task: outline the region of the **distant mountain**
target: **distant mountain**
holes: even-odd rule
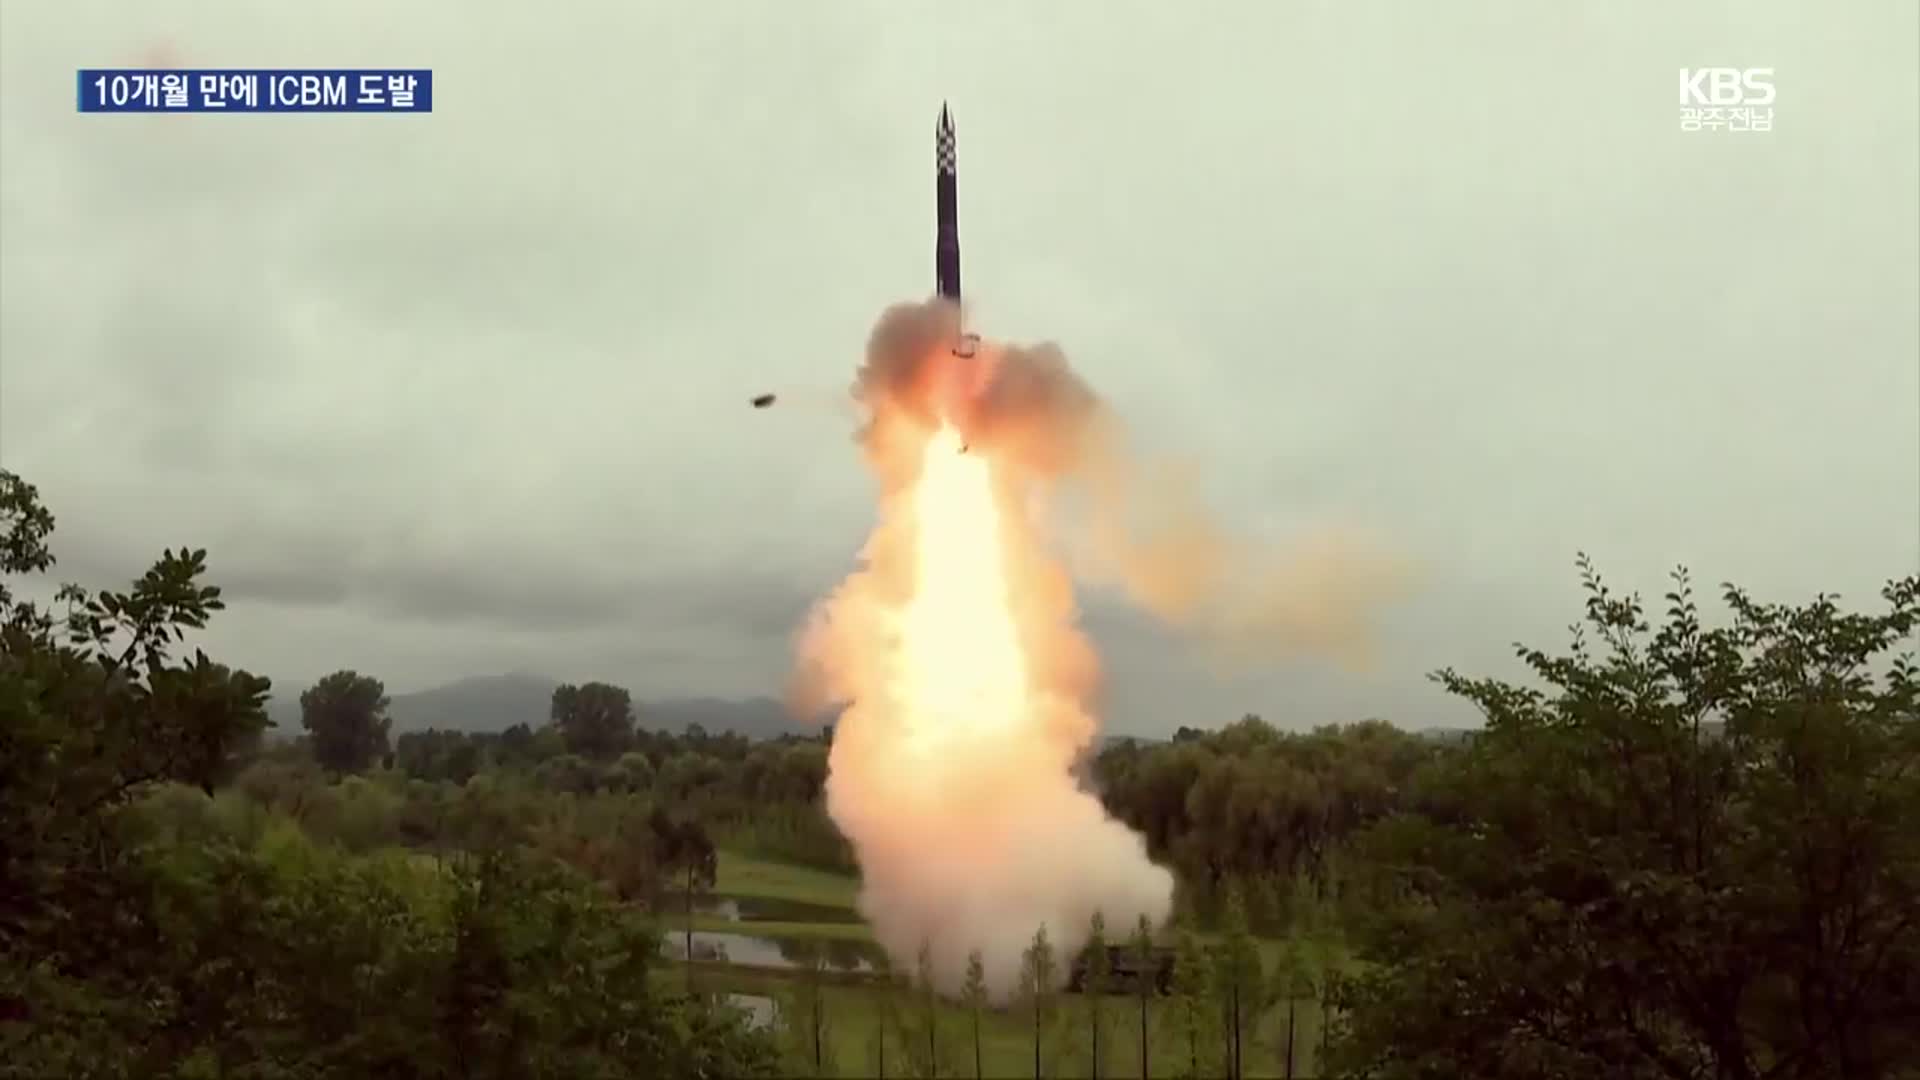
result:
[[[303,734],[299,701],[300,689],[284,689],[277,682],[267,703],[266,712],[273,726],[267,729],[265,737],[269,742],[293,739]]]
[[[499,675],[469,677],[426,690],[389,695],[393,734],[430,729],[495,733],[521,722],[536,729],[548,721],[556,680],[532,673],[516,672]],[[757,740],[817,731],[819,726],[794,720],[780,701],[765,697],[730,699],[703,697],[634,702],[638,728],[679,734],[696,722],[710,734],[735,733]],[[276,688],[267,710],[277,726],[271,733],[273,738],[288,739],[302,735],[299,696],[305,687]],[[1100,735],[1096,749],[1124,739],[1149,744],[1164,740],[1156,737],[1127,734]]]
[[[1470,742],[1482,733],[1482,729],[1436,728],[1426,728],[1415,733],[1419,736],[1429,740],[1446,744],[1464,744]],[[1702,740],[1716,741],[1724,737],[1724,721],[1706,721],[1699,726]]]
[[[524,673],[509,673],[504,675],[467,677],[445,685],[413,693],[392,695],[389,711],[395,733],[433,729],[497,733],[520,722],[536,729],[549,719],[553,691],[561,684],[543,676]]]
[[[445,685],[411,693],[389,694],[393,734],[432,728],[480,732],[500,732],[518,722],[537,727],[548,719],[553,690],[560,684],[546,677],[525,673],[509,673],[504,675],[467,677]],[[283,739],[303,734],[299,698],[304,686],[276,687],[267,710],[276,727],[272,734]]]
[[[788,734],[803,734],[818,730],[812,725],[804,725],[792,718],[781,703],[769,698],[759,697],[742,700],[704,698],[674,699],[636,703],[635,710],[639,727],[678,734],[695,722],[710,734],[731,732],[757,740]]]

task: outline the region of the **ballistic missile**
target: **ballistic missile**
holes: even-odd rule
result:
[[[936,162],[936,239],[935,262],[936,294],[958,306],[961,301],[959,250],[957,223],[957,175],[955,130],[948,105],[943,101],[935,132]],[[973,356],[978,344],[978,335],[965,333],[963,328],[951,350],[954,355],[965,358]]]
[[[957,303],[961,300],[959,253],[957,227],[957,183],[955,131],[949,109],[944,101],[936,126],[936,216],[937,226],[935,272],[937,295]]]

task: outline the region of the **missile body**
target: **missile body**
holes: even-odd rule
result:
[[[949,110],[944,102],[936,127],[936,290],[938,295],[957,303],[961,300],[959,252],[957,229],[957,178],[954,128]]]

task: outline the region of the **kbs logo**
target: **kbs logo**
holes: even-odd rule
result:
[[[1679,86],[1681,127],[1683,131],[1717,130],[1763,132],[1772,131],[1773,107],[1776,94],[1772,81],[1773,68],[1709,68],[1687,69],[1679,69]]]
[[[1718,106],[1749,105],[1764,106],[1771,105],[1775,98],[1775,90],[1771,82],[1772,68],[1735,69],[1729,68],[1684,69],[1680,70],[1680,103]]]

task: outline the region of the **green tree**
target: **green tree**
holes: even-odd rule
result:
[[[414,979],[442,979],[436,1026],[459,1051],[440,1069],[434,1053],[398,1074],[509,1077],[723,1075],[770,1076],[777,1072],[777,1050],[765,1037],[746,1031],[738,1018],[692,1000],[664,998],[649,978],[659,939],[635,914],[609,901],[587,882],[557,866],[505,853],[452,862],[448,875],[456,896],[451,965],[439,957],[441,935],[432,934],[365,953],[374,967],[424,947]],[[349,1049],[368,1026],[381,1031],[379,1010],[370,1009],[338,1035]],[[349,926],[391,926],[403,935],[411,920],[391,916],[382,924],[354,918],[352,901],[337,921]],[[398,981],[373,1001],[408,1002],[408,982]],[[399,1022],[392,1041],[403,1049],[417,1035]],[[378,1074],[371,1061],[346,1070],[355,1075]],[[323,941],[315,943],[335,955],[350,951]],[[308,961],[319,968],[324,958],[315,954]]]
[[[114,1056],[142,1031],[132,939],[141,917],[126,901],[138,872],[117,821],[119,813],[152,784],[172,780],[209,790],[233,773],[241,755],[267,726],[268,680],[215,663],[197,650],[191,662],[174,662],[170,649],[224,606],[217,587],[199,584],[207,563],[205,551],[169,550],[125,593],[63,585],[55,596],[67,609],[64,619],[16,596],[12,578],[43,574],[56,564],[48,543],[56,522],[31,483],[0,469],[0,1040],[10,1064],[39,1075],[112,1075],[125,1063]]]
[[[1335,887],[1333,876],[1356,835],[1375,823],[1412,806],[1421,772],[1451,748],[1445,741],[1404,733],[1376,720],[1300,734],[1280,733],[1257,717],[1245,717],[1214,733],[1185,728],[1171,742],[1149,748],[1119,740],[1102,749],[1093,764],[1102,798],[1109,810],[1143,834],[1153,855],[1177,872],[1181,914],[1217,919],[1223,905],[1225,880],[1237,877],[1257,894],[1248,899],[1250,928],[1267,933],[1284,914],[1276,885],[1285,878],[1306,877],[1323,890]]]
[[[1058,963],[1055,950],[1042,923],[1023,955],[1022,988],[1032,1009],[1033,1023],[1033,1061],[1036,1080],[1043,1076],[1043,1047],[1054,1003],[1053,997],[1058,976]]]
[[[677,819],[656,807],[649,818],[649,829],[656,860],[676,882],[682,894],[685,923],[685,947],[687,982],[690,991],[693,984],[694,954],[692,941],[694,904],[697,897],[714,886],[717,880],[717,851],[706,831],[697,821]]]
[[[984,1075],[981,1030],[981,1013],[987,998],[983,959],[979,949],[974,949],[969,955],[961,997],[968,1009],[971,1017],[973,1054],[975,1063],[975,1080],[982,1080]]]
[[[658,772],[656,784],[656,797],[668,798],[687,804],[705,805],[717,789],[724,788],[727,777],[726,764],[718,758],[698,751],[684,750],[665,759]]]
[[[439,778],[461,786],[478,773],[483,764],[481,745],[478,740],[460,733],[451,733],[454,737],[447,742],[441,761]]]
[[[597,760],[613,759],[631,744],[635,719],[630,694],[625,688],[599,682],[589,682],[583,685],[563,684],[553,691],[549,718],[563,736],[569,752]]]
[[[829,1064],[832,1059],[824,983],[828,959],[826,949],[817,941],[802,938],[792,942],[790,958],[800,970],[791,999],[791,1007],[783,1011],[789,1030],[793,1034],[796,1064],[810,1077],[829,1077]]]
[[[490,1077],[771,1076],[773,1046],[718,1011],[658,994],[648,978],[660,939],[640,917],[552,860],[512,851],[425,870],[413,859],[355,854],[309,837],[281,805],[258,803],[238,788],[207,798],[265,726],[266,681],[206,660],[173,661],[170,649],[220,607],[218,589],[199,584],[204,552],[170,552],[125,594],[62,588],[63,620],[14,598],[12,575],[43,572],[53,564],[44,544],[53,524],[28,485],[0,472],[0,807],[0,1074],[11,1076]],[[350,780],[344,796],[263,754],[252,779],[295,805],[317,791],[358,812],[415,792],[392,777]]]
[[[1082,953],[1082,968],[1081,991],[1088,1008],[1091,1041],[1090,1050],[1090,1074],[1093,1080],[1099,1080],[1102,1073],[1103,1057],[1102,1043],[1105,996],[1110,988],[1112,964],[1109,956],[1104,914],[1096,909],[1090,919],[1089,936]]]
[[[1731,625],[1704,628],[1684,572],[1676,573],[1663,626],[1651,629],[1637,597],[1615,596],[1581,559],[1588,611],[1567,655],[1518,650],[1544,689],[1439,672],[1438,681],[1485,712],[1487,729],[1446,768],[1434,814],[1386,823],[1372,836],[1373,858],[1395,865],[1421,902],[1362,936],[1368,973],[1341,982],[1347,1034],[1334,1048],[1348,1071],[1371,1077],[1597,1075],[1644,1077],[1893,1076],[1920,1066],[1920,1028],[1913,1005],[1920,979],[1914,900],[1920,886],[1920,682],[1908,651],[1920,609],[1920,576],[1889,583],[1879,613],[1843,613],[1827,595],[1797,607],[1758,603],[1731,585],[1723,591]]]
[[[1236,1080],[1244,1076],[1244,1050],[1248,1027],[1263,1010],[1262,992],[1265,983],[1260,956],[1248,930],[1239,886],[1231,883],[1227,890],[1223,918],[1224,941],[1215,958],[1215,990],[1222,1019],[1223,1050],[1229,1078]]]
[[[1288,902],[1289,918],[1281,963],[1275,968],[1274,1000],[1286,999],[1289,1012],[1287,1033],[1289,1062],[1294,1054],[1296,1000],[1313,1000],[1316,1005],[1320,1043],[1312,1058],[1316,1075],[1325,1075],[1329,1058],[1328,1052],[1334,1021],[1331,1004],[1337,973],[1334,938],[1339,929],[1332,899],[1318,896],[1312,882],[1302,875],[1294,880]]]
[[[882,951],[876,958],[871,990],[873,1001],[872,1015],[873,1021],[872,1046],[876,1080],[887,1080],[887,1042],[889,1033],[899,1028],[899,990],[897,978],[890,955]]]
[[[299,695],[303,726],[311,735],[313,756],[323,767],[340,774],[364,772],[387,753],[391,719],[385,714],[390,702],[380,681],[345,669],[328,675]]]
[[[586,758],[570,752],[542,761],[533,771],[533,777],[536,783],[550,791],[570,794],[585,795],[594,793],[602,778],[602,774]]]
[[[458,1075],[473,1076],[497,1067],[500,1037],[490,1021],[506,1009],[513,982],[500,915],[501,899],[499,895],[505,873],[502,854],[498,853],[458,864],[454,901],[450,908],[452,929],[450,963],[446,981],[436,1006],[436,1026]]]
[[[1297,1059],[1298,1001],[1319,999],[1319,990],[1314,979],[1305,944],[1297,934],[1290,933],[1283,945],[1278,962],[1272,975],[1271,1000],[1285,1002],[1285,1027],[1280,1046],[1286,1080],[1294,1080]]]
[[[639,793],[647,791],[651,786],[654,771],[651,762],[644,754],[630,751],[621,755],[608,771],[607,784],[612,790],[629,793]]]
[[[501,732],[497,743],[499,764],[520,764],[532,757],[535,735],[526,722],[518,722],[511,725]]]
[[[1150,1076],[1149,1035],[1149,1004],[1155,992],[1154,975],[1157,969],[1157,958],[1154,947],[1152,923],[1144,912],[1139,917],[1130,941],[1136,975],[1135,988],[1139,1010],[1140,1052],[1140,1077],[1144,1080]]]
[[[924,1066],[926,1077],[937,1077],[939,1073],[939,1061],[937,1031],[937,1017],[938,999],[935,987],[931,946],[930,940],[923,940],[916,955],[916,964],[914,976],[915,986],[922,1008],[924,1047],[926,1055]]]
[[[431,730],[403,733],[393,740],[395,766],[410,777],[427,780],[445,780],[455,784],[463,784],[480,770],[483,763],[480,738],[458,731]]]
[[[1211,1075],[1215,1057],[1211,1006],[1209,1001],[1212,981],[1210,962],[1191,926],[1183,920],[1176,929],[1176,946],[1173,976],[1173,1007],[1169,1015],[1175,1024],[1177,1040],[1186,1048],[1187,1067],[1183,1075],[1189,1080],[1200,1080]]]

